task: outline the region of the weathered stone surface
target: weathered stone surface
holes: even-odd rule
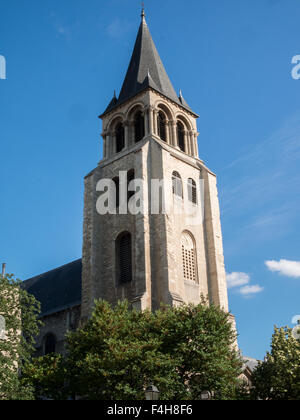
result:
[[[55,338],[56,342],[56,352],[59,353],[64,354],[65,350],[65,338],[68,331],[73,331],[77,329],[79,325],[81,313],[80,306],[76,306],[67,310],[55,313],[51,315],[47,316],[42,319],[44,325],[41,328],[39,336],[36,342],[36,356],[40,356],[44,354],[44,350],[45,338],[49,334],[53,334]]]
[[[226,279],[225,273],[218,197],[215,175],[209,171],[197,156],[196,138],[197,129],[195,116],[184,109],[150,89],[103,117],[103,136],[108,139],[106,156],[87,177],[85,183],[85,205],[83,249],[83,284],[82,317],[88,317],[91,313],[93,299],[102,298],[114,304],[120,299],[128,299],[136,309],[156,309],[163,303],[174,305],[184,302],[198,304],[202,295],[209,297],[210,301],[228,310]],[[149,210],[142,215],[99,215],[96,210],[96,203],[100,193],[95,190],[99,179],[118,177],[120,171],[128,171],[134,169],[135,177],[145,181],[144,206]],[[175,170],[179,173],[183,182],[184,194],[183,205],[188,196],[187,185],[189,177],[196,181],[199,200],[200,194],[200,179],[204,179],[204,220],[199,216],[198,224],[191,224],[189,216],[184,213],[179,215],[174,212],[174,196],[172,192],[172,174]],[[115,240],[122,231],[129,231],[133,238],[132,260],[133,264],[133,280],[131,284],[119,285],[116,276],[116,263]],[[184,280],[182,262],[181,237],[186,230],[195,238],[196,248],[196,282]],[[151,179],[158,179],[170,183],[166,191],[166,202],[171,203],[171,211],[167,214],[151,214]],[[115,154],[114,140],[114,125],[120,121],[129,127],[127,147],[119,154]],[[134,143],[134,133],[132,127],[132,122],[135,110],[141,110],[145,116],[145,138],[139,143]],[[176,130],[172,129],[178,120],[182,121],[190,135],[187,140],[186,153],[179,150]],[[156,120],[159,111],[163,111],[169,121],[167,142],[162,141],[158,135]]]
[[[63,311],[46,317],[38,344],[41,352],[45,335],[51,332],[57,337],[58,351],[62,350],[69,317],[75,317],[74,326],[79,325],[79,313],[82,324],[91,315],[95,299],[101,298],[115,305],[120,300],[126,299],[138,310],[159,308],[160,304],[180,305],[184,302],[198,304],[203,294],[212,303],[228,311],[228,301],[216,176],[207,168],[199,157],[197,136],[196,114],[188,107],[181,94],[179,98],[164,87],[168,85],[158,54],[149,54],[153,49],[143,19],[132,63],[133,69],[128,74],[125,92],[120,101],[115,97],[101,118],[103,122],[103,159],[85,179],[82,267],[82,291],[81,306],[76,306],[69,312]],[[96,204],[100,194],[96,187],[100,180],[117,178],[122,170],[135,172],[135,178],[144,181],[143,202],[146,211],[139,215],[98,214]],[[119,284],[117,264],[116,240],[122,232],[129,232],[132,237],[132,282],[125,284]],[[151,204],[154,199],[150,184],[153,179],[165,181],[165,202],[171,207],[168,213],[151,214]],[[187,185],[190,178],[195,181],[198,198],[198,212],[196,224],[185,211],[177,215],[176,206],[183,207],[188,199]],[[135,117],[140,111],[144,118],[144,139],[135,143]],[[179,172],[183,187],[183,199],[174,196],[172,189],[172,176],[174,171]],[[125,127],[121,145],[126,145],[120,153],[120,141],[117,148],[117,133],[121,124]],[[189,258],[184,260],[185,250],[182,237],[191,239]],[[165,135],[161,136],[161,126],[158,119],[159,113],[164,117]],[[150,72],[161,68],[154,84]],[[145,80],[132,80],[136,74],[146,76]],[[202,183],[204,184],[203,207],[200,200]],[[156,62],[143,67],[140,63],[147,63],[152,58]],[[158,80],[166,80],[161,88],[157,89]],[[192,276],[188,277],[184,271],[186,264]],[[178,123],[181,128],[177,133]],[[132,90],[130,86],[139,87]]]

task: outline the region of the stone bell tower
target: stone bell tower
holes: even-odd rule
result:
[[[143,10],[142,18],[129,67],[119,97],[115,95],[101,117],[103,124],[103,158],[98,165],[85,179],[85,189],[82,288],[82,319],[89,317],[92,310],[94,299],[101,298],[115,304],[118,300],[127,299],[135,309],[157,309],[161,303],[176,305],[183,303],[199,303],[202,295],[209,297],[209,301],[228,310],[228,302],[216,177],[205,165],[198,154],[196,114],[188,105],[181,93],[177,95],[170,81],[150,34]],[[144,186],[140,191],[144,209],[136,215],[120,211],[121,201],[126,203],[132,199],[132,192],[121,193],[121,182],[129,184],[134,179],[142,180]],[[99,181],[105,179],[112,180],[116,188],[116,214],[98,214],[97,205],[100,196]],[[170,208],[168,212],[153,213],[150,203],[155,199],[151,184],[153,179],[165,181],[164,198]],[[184,208],[186,202],[196,209],[202,207],[202,216],[192,222],[188,214],[175,212],[175,206]]]

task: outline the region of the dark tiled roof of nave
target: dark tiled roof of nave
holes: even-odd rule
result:
[[[41,316],[45,316],[81,304],[81,291],[82,287],[81,283],[82,265],[82,260],[80,259],[73,262],[34,277],[23,282],[23,286],[30,294],[34,295],[41,304]]]

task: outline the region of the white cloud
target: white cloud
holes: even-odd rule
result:
[[[231,288],[238,287],[246,285],[250,282],[250,277],[248,274],[241,272],[232,272],[234,273],[226,274],[227,285],[229,289]]]
[[[277,272],[282,275],[289,277],[298,278],[300,278],[300,262],[296,261],[292,261],[281,259],[283,260],[277,261],[273,260],[269,261],[266,261],[265,263],[269,270],[273,272]]]
[[[247,297],[260,293],[264,290],[264,288],[258,285],[249,285],[242,287],[239,291],[239,293],[246,297]]]
[[[226,277],[228,289],[237,288],[238,288],[238,293],[247,298],[259,293],[261,293],[264,289],[264,288],[258,285],[251,285],[249,284],[251,280],[250,276],[246,273],[242,272],[234,272],[230,273],[226,273]]]

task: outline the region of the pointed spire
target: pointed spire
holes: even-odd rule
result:
[[[105,111],[106,112],[107,112],[114,108],[117,104],[118,100],[116,94],[116,90],[114,90],[114,95],[108,106]]]
[[[182,91],[180,88],[179,95],[179,100],[182,106],[183,106],[191,111],[190,107],[189,106],[185,100],[182,93]]]
[[[120,93],[119,100],[123,102],[134,96],[139,92],[140,92],[142,87],[145,88],[144,82],[147,76],[151,74],[151,78],[157,87],[158,91],[174,101],[178,102],[178,98],[170,80],[163,65],[152,38],[147,24],[144,24],[144,8],[142,14],[142,20],[137,37],[132,56],[124,82]]]
[[[151,88],[155,90],[171,100],[187,109],[191,112],[196,115],[190,108],[183,98],[181,93],[179,98],[170,80],[151,36],[148,26],[145,19],[145,11],[143,3],[141,16],[142,20],[139,29],[131,59],[118,99],[114,98],[105,113],[112,109],[112,108],[122,104],[147,88]]]
[[[141,13],[142,23],[146,23],[145,14],[145,9],[144,2],[142,2],[142,11]]]
[[[157,91],[159,91],[158,87],[157,86],[153,80],[151,76],[149,68],[148,69],[147,74],[141,86],[141,90],[143,90],[149,88],[149,87]]]

